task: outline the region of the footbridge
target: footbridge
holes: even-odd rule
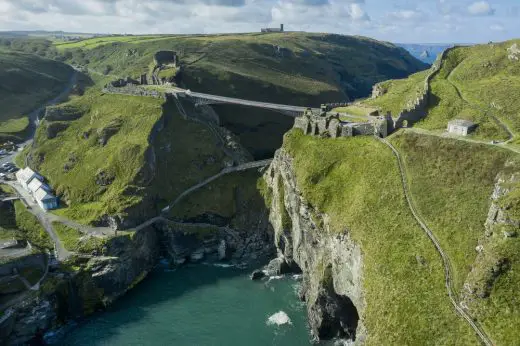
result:
[[[188,97],[194,100],[196,105],[229,104],[240,105],[265,109],[278,112],[293,117],[297,117],[303,114],[308,109],[307,107],[279,104],[248,100],[236,98],[215,95],[203,93],[193,92],[189,90],[173,87],[167,89],[167,92],[176,94],[181,97]],[[319,113],[321,109],[315,108],[310,109],[315,113]]]

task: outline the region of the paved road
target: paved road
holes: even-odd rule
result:
[[[389,142],[385,139],[380,138],[376,136],[375,138],[390,148],[396,157],[398,164],[402,182],[403,189],[409,208],[417,222],[432,242],[442,259],[445,273],[445,285],[450,301],[458,314],[465,319],[486,346],[491,346],[493,345],[489,338],[482,329],[464,309],[458,304],[457,297],[454,291],[450,260],[449,256],[445,253],[436,237],[431,230],[426,224],[418,212],[411,196],[404,163],[397,149]]]
[[[57,254],[58,260],[62,261],[68,259],[72,255],[62,244],[59,238],[55,232],[52,226],[52,221],[53,221],[48,213],[41,209],[29,192],[16,182],[10,181],[6,183],[13,188],[14,188],[20,198],[24,201],[28,211],[36,217],[47,233],[48,233],[55,245]]]

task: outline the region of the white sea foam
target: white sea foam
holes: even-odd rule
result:
[[[293,276],[292,274],[292,279],[298,281],[302,279],[303,275],[301,274],[294,274]]]
[[[218,263],[214,263],[213,266],[223,268],[227,268],[236,267],[236,265],[228,264]]]
[[[238,266],[233,264],[217,263],[204,262],[200,264],[214,267],[225,268],[233,268]]]
[[[292,323],[288,315],[283,311],[279,311],[268,318],[267,322],[267,325],[279,325],[292,324]]]
[[[282,275],[278,275],[280,276],[270,276],[268,280],[268,282],[272,281],[273,280],[279,280],[284,278],[284,276]]]

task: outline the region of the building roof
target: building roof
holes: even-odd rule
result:
[[[47,191],[41,187],[35,192],[34,193],[34,197],[39,201],[43,201],[52,199],[56,198],[55,196]]]
[[[28,183],[36,176],[38,176],[36,172],[35,172],[29,167],[27,167],[17,172],[16,175],[17,179],[23,182]]]
[[[40,180],[39,181],[39,177],[35,177],[35,178],[31,180],[31,181],[28,185],[28,189],[34,193],[35,192],[40,188],[42,188],[47,191],[49,192],[51,191],[50,187],[45,184]]]
[[[475,126],[476,124],[468,120],[458,119],[454,119],[447,124],[452,125],[453,125],[465,127],[469,128]]]

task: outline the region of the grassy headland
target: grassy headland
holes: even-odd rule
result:
[[[343,138],[335,140],[304,136],[298,130],[287,133],[283,147],[292,155],[298,185],[304,197],[318,210],[330,216],[331,232],[349,231],[352,237],[362,247],[364,268],[364,289],[367,306],[363,317],[369,336],[366,344],[423,344],[433,340],[441,344],[473,344],[477,342],[469,326],[454,312],[445,292],[443,267],[436,251],[417,224],[408,208],[403,192],[397,162],[389,149],[372,138],[366,137]]]

